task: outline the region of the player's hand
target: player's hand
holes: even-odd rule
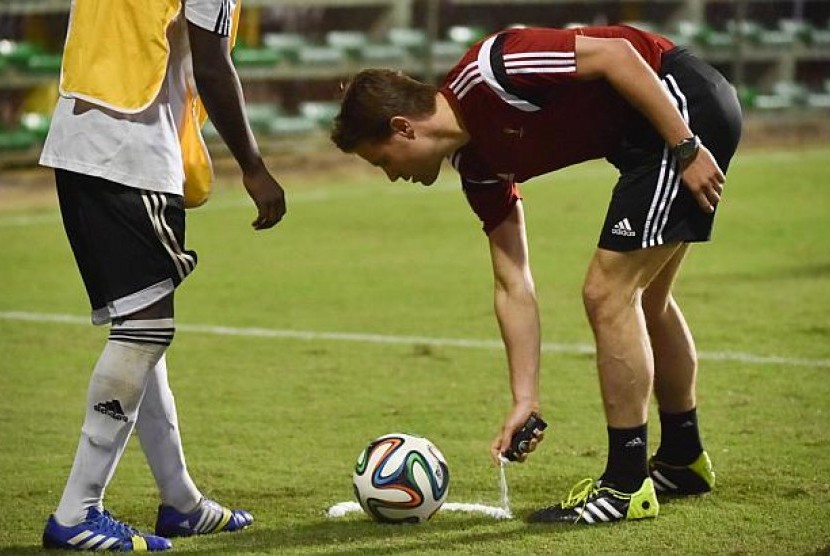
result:
[[[690,191],[692,195],[704,212],[712,213],[720,200],[725,183],[725,177],[711,153],[705,146],[701,146],[695,157],[681,170],[683,182]]]
[[[252,223],[253,228],[257,230],[272,228],[282,219],[286,212],[285,192],[280,185],[271,175],[262,163],[251,171],[243,172],[243,183],[249,195],[256,205],[258,213],[257,217]]]
[[[510,452],[514,436],[522,430],[533,414],[541,421],[538,415],[538,404],[524,403],[516,403],[508,415],[500,431],[492,442],[490,450],[494,462],[498,465],[504,454]],[[544,438],[544,426],[538,427],[530,431],[530,437],[523,449],[516,452],[515,461],[524,462],[529,453],[534,451],[538,445]]]

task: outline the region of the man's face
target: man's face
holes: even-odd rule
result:
[[[364,142],[355,149],[356,154],[371,164],[382,169],[390,180],[394,182],[400,178],[413,183],[420,183],[426,186],[431,185],[437,179],[444,156],[438,149],[436,143],[421,133],[408,121],[403,118],[394,118],[392,124],[394,131],[389,138],[381,142]]]

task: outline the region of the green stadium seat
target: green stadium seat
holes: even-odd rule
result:
[[[276,50],[268,47],[250,47],[238,44],[233,50],[232,55],[235,65],[241,68],[248,67],[252,67],[273,66],[278,64],[281,59],[280,53]]]
[[[301,102],[298,108],[300,115],[307,119],[314,121],[320,126],[324,127],[328,127],[334,119],[339,110],[339,105],[335,102],[311,101]]]
[[[255,130],[263,132],[267,132],[270,128],[271,122],[282,115],[282,110],[280,106],[275,103],[248,103],[246,106],[246,113],[251,127]]]
[[[425,51],[427,40],[426,34],[422,29],[402,28],[391,28],[387,34],[387,38],[390,44],[402,48],[415,55],[422,55]]]
[[[302,35],[293,33],[267,33],[262,36],[262,42],[264,46],[280,54],[285,59],[293,63],[298,62],[299,52],[307,43],[305,39]]]
[[[29,132],[35,137],[37,141],[41,142],[45,139],[48,132],[51,119],[49,115],[32,112],[25,113],[21,116],[20,125],[21,128]]]
[[[337,65],[346,62],[346,54],[340,49],[327,46],[307,45],[299,49],[297,53],[297,63],[303,65],[319,66],[322,65]]]
[[[830,109],[830,93],[809,93],[806,97],[805,101],[805,105],[810,108],[823,109]]]
[[[726,22],[726,30],[733,38],[738,36],[747,42],[759,43],[763,30],[760,24],[756,21],[746,20],[740,21],[730,20]]]
[[[341,50],[348,56],[352,58],[357,58],[361,57],[363,48],[369,43],[368,37],[365,33],[357,31],[329,31],[326,35],[326,44],[331,47]]]
[[[773,85],[769,94],[760,94],[756,96],[754,107],[760,110],[781,110],[793,108],[806,104],[808,95],[806,88],[802,85],[797,83],[786,81],[778,82]]]
[[[31,56],[42,53],[42,49],[35,44],[23,41],[13,41],[5,39],[0,40],[0,57],[8,62],[21,68],[25,68]]]
[[[34,147],[38,142],[36,136],[28,130],[21,128],[9,130],[0,130],[0,151],[9,151],[26,150]]]
[[[408,52],[403,47],[392,44],[367,44],[361,50],[361,57],[364,62],[377,65],[384,64],[398,64],[407,58]]]
[[[290,136],[308,134],[318,130],[318,124],[314,120],[301,116],[281,116],[272,120],[269,127],[268,133],[273,136]]]
[[[35,73],[60,74],[62,54],[34,53],[26,60],[25,68],[26,72]]]
[[[786,19],[787,18],[779,20],[778,24],[781,31],[788,34],[797,40],[805,44],[810,44],[812,41],[812,34],[814,30],[813,26],[804,20]]]
[[[432,54],[435,59],[450,61],[457,61],[466,52],[467,48],[462,44],[450,41],[437,41],[432,44]]]
[[[450,41],[462,44],[468,47],[485,37],[487,33],[484,29],[478,27],[468,26],[451,26],[447,32],[447,37]]]

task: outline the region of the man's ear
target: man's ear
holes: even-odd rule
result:
[[[390,127],[393,133],[394,134],[398,134],[408,139],[414,138],[414,128],[409,120],[402,116],[395,116],[390,119]]]

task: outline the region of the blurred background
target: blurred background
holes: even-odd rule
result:
[[[511,25],[548,26],[596,25],[624,22],[667,35],[678,44],[688,46],[723,72],[737,86],[747,117],[745,142],[830,142],[830,0],[660,0],[654,1],[558,0],[243,0],[238,42],[233,55],[244,86],[250,118],[266,154],[319,150],[336,108],[340,85],[362,67],[397,67],[416,77],[437,82],[470,45],[485,35]],[[0,170],[35,166],[57,94],[57,83],[70,0],[0,0]],[[204,133],[217,156],[225,152],[209,123]]]

